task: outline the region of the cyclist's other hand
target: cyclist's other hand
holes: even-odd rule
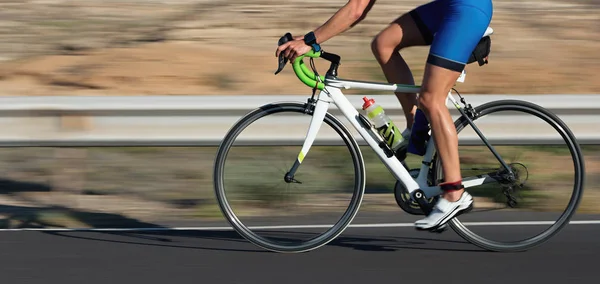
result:
[[[284,57],[288,59],[293,63],[296,58],[310,51],[312,48],[304,43],[303,37],[295,37],[294,40],[287,42],[283,44],[278,47],[276,53],[277,58],[282,52],[284,55]]]

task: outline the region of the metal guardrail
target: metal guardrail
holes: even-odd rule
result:
[[[235,122],[246,113],[264,104],[281,101],[305,102],[309,95],[299,95],[225,96],[126,96],[86,97],[57,96],[41,97],[0,97],[0,146],[9,147],[38,146],[216,146]],[[462,95],[474,106],[498,99],[519,99],[539,104],[555,113],[568,124],[581,144],[600,144],[600,95]],[[517,116],[507,116],[500,120],[481,123],[486,136],[496,141],[509,143],[523,141],[534,143],[552,143],[556,137],[548,137],[549,130],[539,129],[539,125]],[[290,118],[276,121],[278,127],[293,128],[297,136],[289,136],[292,131],[267,134],[258,133],[256,137],[246,141],[257,144],[282,143],[299,143],[303,140],[308,120],[297,121]],[[368,95],[378,102],[398,125],[402,126],[405,122],[400,105],[394,95]],[[363,95],[347,95],[349,100],[360,110]],[[477,141],[474,134],[461,135],[459,139],[463,144]],[[324,130],[317,143],[330,143],[328,132]],[[332,108],[331,113],[339,116],[337,109]],[[521,129],[513,134],[509,131],[517,128]],[[452,116],[458,113],[450,107]],[[362,144],[362,138],[357,136],[357,141]]]

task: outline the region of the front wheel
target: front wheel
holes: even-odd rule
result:
[[[510,175],[479,137],[464,117],[460,117],[455,123],[460,143],[459,152],[463,181],[483,175],[493,177],[493,181],[470,187],[466,189],[475,199],[473,211],[451,220],[449,224],[461,237],[478,246],[491,251],[523,251],[539,245],[547,241],[564,227],[575,213],[583,193],[585,172],[583,155],[575,137],[565,123],[549,111],[539,106],[528,102],[512,100],[489,102],[474,109],[478,114],[475,120],[476,125],[514,174]],[[443,180],[442,164],[436,155],[433,165],[437,182]],[[492,136],[492,130],[499,135]]]
[[[316,139],[306,156],[299,155],[312,117],[311,105],[296,103],[280,103],[266,105],[251,112],[235,123],[226,135],[217,152],[214,168],[214,187],[218,203],[222,213],[235,230],[247,240],[265,249],[277,252],[304,252],[323,246],[341,234],[354,218],[361,204],[365,187],[365,172],[363,158],[357,143],[349,131],[339,120],[327,113],[321,126]],[[293,179],[285,176],[297,161],[301,161]]]

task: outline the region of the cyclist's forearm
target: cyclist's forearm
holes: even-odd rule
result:
[[[314,30],[317,41],[320,44],[341,33],[347,30],[361,21],[372,5],[376,1],[372,0],[359,0],[357,1],[350,1],[333,15],[326,23]]]

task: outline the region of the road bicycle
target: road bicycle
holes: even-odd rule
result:
[[[421,86],[341,79],[337,76],[341,59],[339,55],[322,50],[318,52],[311,51],[297,58],[291,65],[298,79],[313,89],[312,96],[305,102],[276,102],[260,106],[240,118],[227,133],[218,148],[214,166],[214,187],[217,200],[222,213],[234,229],[248,241],[267,250],[289,253],[310,251],[327,244],[343,233],[356,216],[364,196],[366,179],[364,158],[356,138],[338,117],[343,117],[376,155],[397,181],[393,190],[398,204],[405,212],[415,215],[423,215],[429,212],[441,192],[438,184],[444,178],[432,135],[427,141],[426,150],[419,167],[411,169],[397,157],[369,120],[353,106],[346,96],[342,93],[342,89],[355,89],[411,93],[418,93]],[[233,210],[224,186],[225,164],[233,154],[229,153],[241,133],[260,119],[281,113],[296,114],[310,117],[310,122],[301,145],[296,145],[293,164],[276,179],[287,184],[300,183],[296,178],[315,143],[322,125],[328,125],[340,139],[351,157],[353,180],[351,199],[345,211],[334,224],[322,225],[326,230],[309,239],[294,243],[281,238],[267,238],[256,234],[261,228],[248,225],[241,221]],[[493,184],[501,186],[497,193],[505,197],[505,203],[510,207],[518,207],[517,195],[526,185],[529,170],[527,161],[509,162],[497,150],[498,145],[494,145],[479,128],[476,122],[495,113],[507,111],[540,119],[554,130],[568,147],[569,162],[564,165],[572,164],[574,172],[571,196],[562,198],[569,203],[555,221],[549,222],[550,226],[536,235],[515,241],[498,241],[487,238],[469,228],[469,223],[458,220],[469,213],[452,219],[447,223],[458,235],[473,244],[490,251],[523,251],[542,244],[561,230],[569,221],[577,209],[584,188],[584,159],[576,138],[566,124],[554,114],[540,106],[526,101],[505,99],[492,101],[473,107],[453,87],[447,98],[460,114],[454,123],[459,136],[468,127],[472,128],[478,140],[494,158],[497,167],[484,169],[484,174],[463,175],[463,184],[467,192]],[[331,62],[325,75],[319,75],[314,64],[314,58],[320,58]],[[253,159],[258,164],[245,166],[261,168],[258,163],[269,155],[263,153]],[[277,74],[281,71],[287,62],[280,56]],[[289,33],[280,39],[279,44],[292,39]],[[452,96],[452,90],[459,94],[462,105]],[[311,59],[311,70],[304,63],[305,56]],[[492,35],[493,30],[489,27],[484,37]],[[340,114],[334,115],[332,105],[338,108]],[[459,82],[464,82],[464,70]],[[271,179],[265,175],[256,179]],[[257,176],[261,176],[261,170],[257,169]],[[247,152],[239,152],[245,155],[254,155]],[[284,125],[288,122],[284,120],[278,122]],[[516,127],[518,123],[512,123],[510,127]],[[501,116],[495,120],[509,118]],[[327,157],[319,156],[323,162]],[[516,216],[527,216],[517,212]],[[323,174],[314,179],[324,178]],[[235,176],[243,180],[244,176]]]

